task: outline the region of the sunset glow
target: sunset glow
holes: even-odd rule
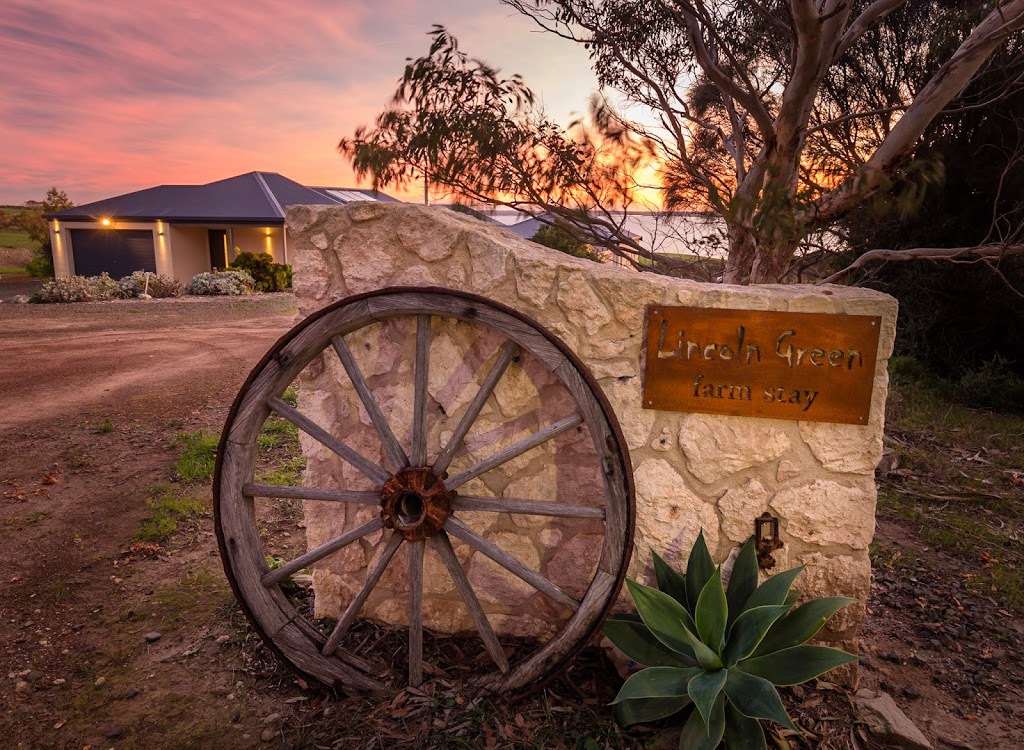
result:
[[[563,123],[582,110],[596,85],[583,50],[541,33],[528,21],[493,0],[450,0],[430,4],[407,0],[313,0],[297,4],[279,0],[172,0],[89,2],[84,0],[16,1],[5,3],[0,20],[0,99],[5,103],[0,125],[0,203],[17,204],[40,198],[55,184],[78,204],[160,184],[204,183],[255,170],[275,171],[307,185],[355,186],[356,179],[335,149],[339,138],[370,122],[388,101],[408,57],[426,53],[431,24],[444,24],[458,37],[464,49],[509,73],[520,72],[541,97],[551,115]]]

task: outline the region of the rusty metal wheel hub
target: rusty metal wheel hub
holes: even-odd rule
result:
[[[447,490],[441,478],[428,467],[404,468],[384,484],[381,493],[381,517],[385,526],[394,530],[410,541],[424,539],[437,533],[451,514],[455,493]]]

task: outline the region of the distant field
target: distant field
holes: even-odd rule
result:
[[[0,248],[19,248],[38,249],[38,243],[30,239],[27,233],[20,231],[0,230]]]

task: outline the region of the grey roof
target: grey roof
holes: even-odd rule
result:
[[[293,204],[344,204],[358,199],[396,201],[391,197],[375,191],[343,188],[308,188],[275,172],[251,172],[202,185],[165,185],[146,189],[71,208],[45,217],[66,220],[95,220],[101,217],[115,217],[122,220],[191,222],[196,223],[280,224],[284,222],[284,211]]]

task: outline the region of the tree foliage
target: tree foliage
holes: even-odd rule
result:
[[[1020,86],[1016,78],[983,93],[969,86],[999,49],[1019,50],[1018,32],[1024,25],[1024,0],[972,3],[961,0],[739,0],[729,4],[698,0],[504,0],[547,31],[587,47],[601,87],[628,103],[637,117],[628,121],[598,98],[588,118],[563,129],[545,115],[532,92],[518,76],[503,77],[493,67],[465,55],[445,29],[435,28],[429,54],[409,63],[391,103],[371,128],[361,128],[338,145],[360,175],[371,175],[376,186],[424,177],[465,197],[536,209],[575,224],[636,263],[651,251],[626,232],[622,212],[654,190],[667,208],[710,209],[722,216],[729,239],[725,281],[742,283],[780,281],[791,276],[801,248],[875,195],[903,186],[902,200],[911,206],[926,186],[941,179],[941,171],[909,159],[926,128],[966,90],[992,99]],[[645,185],[640,175],[655,175]]]
[[[23,220],[25,230],[31,239],[39,244],[34,258],[29,261],[27,268],[32,275],[39,277],[52,276],[54,272],[48,220],[42,217],[70,208],[75,205],[63,190],[53,186],[48,190],[40,211],[27,214]]]
[[[592,260],[599,260],[598,256],[587,242],[579,238],[576,231],[564,222],[559,222],[555,224],[542,226],[529,240],[542,245],[576,257]]]

